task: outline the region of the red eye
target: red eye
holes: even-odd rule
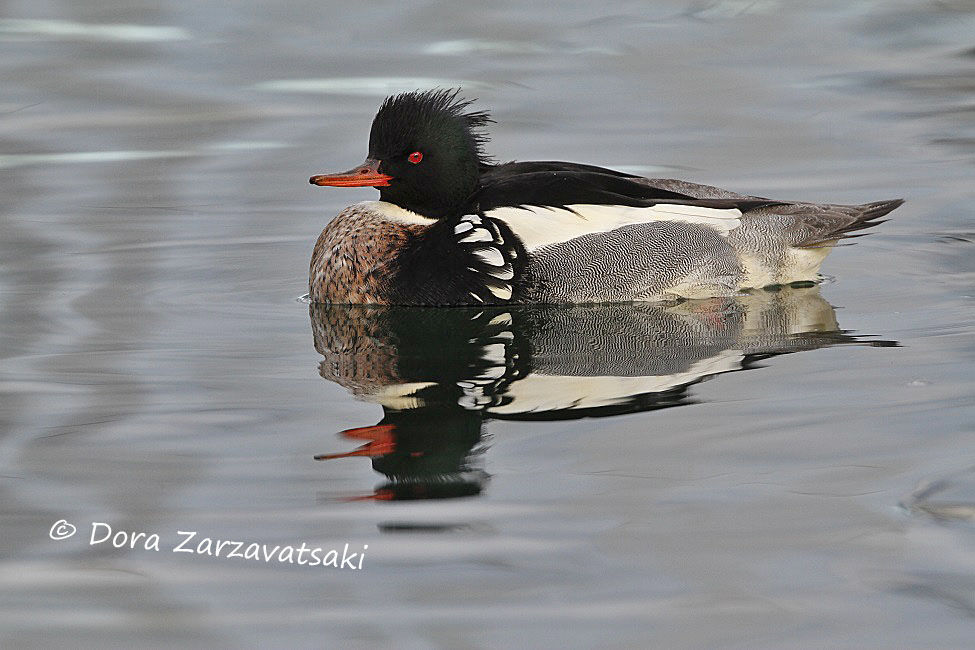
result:
[[[408,157],[409,162],[416,164],[420,163],[423,158],[422,152],[418,151],[413,151]]]

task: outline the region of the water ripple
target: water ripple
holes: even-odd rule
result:
[[[111,42],[155,42],[189,40],[191,36],[189,32],[179,27],[126,24],[108,24],[84,23],[62,20],[16,19],[0,19],[0,40],[33,40],[66,39]]]
[[[340,78],[316,78],[273,80],[255,84],[251,89],[267,92],[288,92],[374,96],[410,91],[422,88],[443,87],[455,87],[460,86],[470,90],[490,88],[490,84],[468,80],[425,77],[344,77]]]
[[[207,155],[224,152],[277,148],[285,145],[273,142],[230,142],[226,143],[217,143],[198,150],[114,150],[71,152],[14,154],[0,155],[0,169],[8,169],[34,165],[121,162],[141,160],[174,158]]]

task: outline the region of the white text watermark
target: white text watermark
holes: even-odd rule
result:
[[[368,544],[362,545],[361,549],[350,553],[350,544],[345,543],[341,549],[310,546],[303,542],[298,545],[273,545],[256,542],[216,538],[202,535],[198,531],[176,530],[175,540],[164,538],[157,533],[115,530],[106,522],[91,522],[87,541],[89,546],[112,547],[122,549],[179,553],[256,562],[290,564],[313,567],[362,570]],[[76,532],[77,528],[62,518],[53,524],[49,533],[50,538],[56,541],[70,539]]]

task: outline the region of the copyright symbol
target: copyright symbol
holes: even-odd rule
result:
[[[73,536],[76,531],[76,527],[65,520],[61,519],[54,523],[50,530],[49,534],[50,538],[56,541],[67,539]]]

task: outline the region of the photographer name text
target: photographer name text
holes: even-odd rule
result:
[[[109,546],[119,549],[139,550],[159,552],[165,549],[177,553],[242,560],[256,562],[289,564],[313,567],[362,570],[368,544],[362,545],[361,549],[350,553],[350,544],[345,543],[342,549],[334,548],[328,549],[318,546],[310,546],[303,542],[298,545],[271,545],[263,543],[201,536],[198,531],[176,530],[176,544],[165,545],[158,533],[115,530],[106,522],[91,522],[88,546]],[[62,518],[52,526],[49,536],[56,541],[64,540],[73,536],[77,529]]]

